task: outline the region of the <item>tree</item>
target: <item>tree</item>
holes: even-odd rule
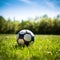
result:
[[[4,17],[0,16],[0,33],[3,33],[4,31],[6,20],[5,21]]]

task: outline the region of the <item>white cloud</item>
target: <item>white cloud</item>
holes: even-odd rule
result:
[[[25,3],[29,4],[33,6],[37,6],[39,4],[37,2],[30,0],[19,0]]]

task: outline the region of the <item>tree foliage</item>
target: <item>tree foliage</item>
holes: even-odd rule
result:
[[[24,21],[23,19],[20,23],[18,20],[13,20],[13,22],[10,18],[7,20],[2,16],[0,16],[0,33],[2,34],[3,33],[7,33],[8,34],[9,33],[14,34],[12,33],[17,33],[19,31],[23,29],[28,29],[32,31],[33,33],[38,34],[60,34],[60,15],[57,15],[56,18],[52,18],[54,19],[47,17],[49,16],[45,15],[44,16],[40,18],[38,17],[36,21],[36,19],[34,20],[30,20]]]

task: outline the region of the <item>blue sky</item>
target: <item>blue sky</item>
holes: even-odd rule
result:
[[[16,19],[26,19],[32,17],[33,18],[37,16],[44,16],[42,15],[46,14],[50,17],[53,17],[57,15],[58,14],[60,14],[60,0],[0,0],[0,15],[1,15],[6,18],[6,19],[10,17],[11,19],[15,18]]]

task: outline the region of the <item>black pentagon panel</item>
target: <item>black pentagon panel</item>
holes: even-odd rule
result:
[[[35,36],[34,35],[30,30],[26,30],[28,34],[29,33],[31,36]]]
[[[25,41],[25,45],[28,46],[30,42]]]
[[[32,35],[31,41],[35,42],[34,41],[34,37]]]
[[[26,31],[27,32],[23,35],[27,34],[32,35],[30,33]]]
[[[19,38],[22,39],[24,38],[24,34],[19,34]]]
[[[28,35],[34,36],[31,34],[32,32],[28,30],[27,29],[25,34],[30,34]]]

